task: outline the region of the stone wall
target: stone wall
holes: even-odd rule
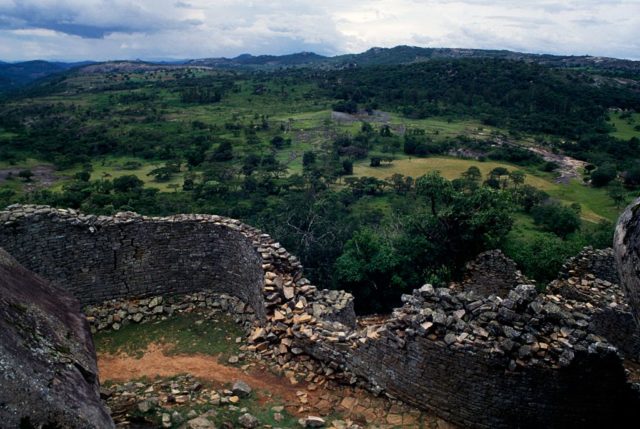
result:
[[[235,227],[240,225],[218,217],[190,216],[150,219],[133,214],[124,214],[114,217],[79,216],[76,212],[45,208],[29,207],[23,210],[10,211],[0,216],[0,242],[11,254],[29,269],[72,292],[84,304],[99,303],[110,299],[184,293],[205,289],[233,294],[253,306],[259,317],[264,319],[263,280],[262,258],[254,246],[254,238]]]
[[[526,284],[530,282],[521,274],[514,261],[508,258],[499,250],[491,250],[477,255],[477,258],[467,264],[464,279],[460,286],[460,290],[474,291],[485,296],[494,295],[501,296],[506,296],[513,288],[519,284]]]
[[[603,338],[590,332],[591,313],[587,304],[567,301],[556,294],[538,294],[532,285],[519,285],[504,299],[494,296],[482,297],[472,292],[455,292],[426,285],[403,299],[406,304],[382,324],[354,332],[335,322],[317,324],[308,335],[297,335],[297,345],[319,359],[336,363],[340,368],[366,381],[374,391],[385,392],[410,404],[432,410],[442,418],[465,427],[489,428],[536,427],[625,427],[632,409],[640,404],[637,388],[627,381],[621,355]]]
[[[561,269],[558,278],[578,277],[583,278],[590,276],[612,283],[619,284],[619,278],[614,253],[612,248],[602,249],[594,249],[590,247],[586,247],[581,253],[567,260]]]
[[[621,354],[595,327],[603,306],[554,291],[539,293],[533,285],[518,284],[526,279],[508,270],[515,265],[499,255],[489,254],[474,265],[477,275],[468,278],[465,286],[435,289],[428,284],[403,297],[404,305],[379,324],[357,328],[351,296],[342,291],[319,291],[304,278],[299,262],[265,234],[231,219],[199,215],[147,218],[132,214],[103,217],[85,216],[73,211],[30,206],[14,206],[0,214],[0,242],[33,269],[60,282],[69,280],[67,287],[88,303],[108,299],[134,299],[202,290],[229,293],[250,304],[262,323],[249,335],[249,349],[286,367],[304,351],[318,360],[322,372],[344,382],[361,383],[377,392],[383,392],[435,413],[453,423],[471,427],[583,427],[619,425],[640,402],[636,389],[626,378]],[[504,274],[495,287],[485,287],[495,266]]]
[[[590,330],[595,333],[605,338],[629,359],[640,362],[640,327],[636,324],[626,297],[622,289],[617,282],[618,276],[615,269],[616,265],[612,248],[595,250],[588,247],[574,257],[569,259],[564,265],[557,279],[549,284],[548,290],[562,296],[570,302],[578,302],[584,305],[588,304],[591,312],[590,323]]]

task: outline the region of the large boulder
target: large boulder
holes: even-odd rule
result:
[[[48,427],[81,428],[113,428],[114,424],[106,408],[100,400],[98,374],[95,351],[88,325],[81,312],[79,302],[67,292],[52,286],[44,280],[22,267],[1,248],[0,251],[0,426],[10,428]]]
[[[636,323],[640,323],[640,198],[629,205],[619,219],[616,227],[614,239],[614,253],[617,265],[620,282],[627,296],[635,318]]]

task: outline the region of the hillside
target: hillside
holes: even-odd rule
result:
[[[373,48],[358,54],[349,54],[327,57],[311,52],[304,52],[282,55],[259,55],[243,54],[233,58],[206,58],[172,62],[136,61],[123,61],[107,62],[85,68],[85,72],[104,72],[108,70],[115,72],[148,70],[155,69],[182,69],[190,67],[200,67],[233,70],[253,70],[274,71],[285,68],[299,68],[338,69],[386,65],[400,65],[426,62],[439,59],[499,59],[513,61],[523,61],[555,68],[577,70],[610,79],[607,83],[616,82],[620,85],[627,85],[640,80],[640,61],[635,61],[603,57],[581,56],[565,56],[523,53],[504,50],[463,49],[451,48],[425,48],[409,46],[398,46],[391,48]],[[0,93],[17,89],[37,80],[75,68],[82,67],[92,63],[88,61],[76,63],[37,61],[10,63],[0,61]]]
[[[17,89],[33,82],[74,68],[84,66],[90,62],[72,63],[37,61],[26,61],[28,62],[10,63],[0,62],[0,93]]]
[[[438,58],[424,62],[345,68],[294,67],[265,71],[196,65],[125,62],[94,64],[35,83],[0,103],[0,206],[17,202],[45,204],[99,214],[134,211],[150,215],[199,212],[227,215],[264,228],[300,257],[313,281],[323,286],[344,288],[359,296],[358,312],[389,311],[413,285],[431,281],[441,285],[453,279],[464,264],[482,250],[501,248],[521,265],[526,274],[544,283],[553,277],[565,259],[586,245],[605,246],[611,241],[612,223],[640,186],[640,97],[633,86],[613,84],[610,78],[597,79],[582,70],[549,68],[535,63],[494,58]],[[244,57],[237,61],[274,65],[274,57]],[[294,55],[290,63],[305,60]]]

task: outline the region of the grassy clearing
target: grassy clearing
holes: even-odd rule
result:
[[[615,126],[615,131],[610,134],[615,137],[624,140],[628,140],[633,137],[637,137],[640,138],[640,130],[636,130],[635,127],[640,125],[640,113],[633,113],[630,118],[621,118],[621,113],[616,112],[610,114],[611,120],[611,124]]]
[[[620,214],[622,209],[616,207],[611,199],[607,194],[606,189],[598,189],[587,186],[575,179],[565,185],[554,183],[552,175],[509,164],[489,161],[483,162],[445,157],[432,157],[430,158],[416,158],[395,160],[390,166],[372,167],[366,162],[362,162],[354,166],[354,172],[357,177],[368,176],[384,179],[397,173],[416,178],[433,171],[440,171],[443,176],[450,180],[457,178],[471,166],[475,164],[480,170],[485,178],[492,169],[499,167],[506,167],[509,171],[518,170],[523,170],[527,175],[524,182],[546,192],[552,197],[568,205],[575,202],[579,203],[582,208],[582,219],[591,222],[597,222],[604,220],[615,221]]]
[[[509,171],[518,170],[525,170],[521,167],[508,164],[490,161],[481,162],[474,160],[466,160],[457,158],[441,157],[431,157],[429,158],[415,158],[396,160],[390,166],[372,167],[366,162],[361,163],[354,166],[354,172],[356,176],[368,176],[383,179],[398,173],[416,178],[433,171],[440,171],[441,175],[450,180],[458,178],[471,166],[477,166],[485,177],[487,176],[490,171],[497,167],[506,167]],[[545,179],[528,174],[525,181],[526,183],[546,191],[553,188],[557,185]]]
[[[13,164],[4,160],[0,160],[0,169],[30,169],[35,167],[39,165],[51,165],[51,164],[32,158],[26,158],[28,159],[23,159]]]
[[[579,181],[574,179],[565,185],[555,185],[552,189],[546,190],[551,196],[567,204],[575,202],[579,203],[582,208],[581,217],[585,220],[592,222],[598,222],[602,220],[608,220],[613,222],[617,219],[624,207],[620,208],[615,207],[613,201],[607,194],[606,189],[599,189],[584,185]]]
[[[108,157],[93,161],[93,170],[91,173],[91,180],[98,180],[104,178],[112,180],[127,175],[134,175],[144,182],[145,187],[156,188],[163,192],[175,192],[169,185],[178,185],[180,189],[184,181],[181,173],[175,174],[169,181],[163,182],[156,182],[152,176],[147,175],[155,168],[161,167],[165,164],[161,162],[151,162],[139,158],[129,157]],[[75,168],[64,172],[65,175],[72,176],[81,170],[81,166]],[[127,163],[137,163],[140,167],[132,168],[127,168]],[[57,191],[61,190],[64,183],[62,182],[53,188]]]
[[[244,336],[241,328],[229,317],[222,315],[217,316],[216,319],[208,320],[198,314],[176,315],[164,321],[141,324],[130,324],[117,331],[102,332],[95,335],[94,340],[97,351],[114,354],[123,353],[133,356],[141,356],[151,343],[164,344],[170,346],[167,352],[171,354],[192,354],[221,355],[221,359],[225,359],[229,356],[239,352],[239,345],[234,341],[238,337]]]

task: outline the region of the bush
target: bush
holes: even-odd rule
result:
[[[347,159],[345,160],[344,160],[342,164],[343,172],[344,175],[352,175],[353,173],[353,163],[351,160]]]
[[[567,207],[555,202],[534,207],[531,211],[535,224],[540,226],[544,229],[557,235],[562,238],[566,238],[567,235],[576,231],[581,227],[581,221],[579,215],[579,208]]]
[[[303,159],[302,160],[303,166],[308,166],[314,164],[316,160],[316,155],[314,152],[310,151],[306,151],[303,155]]]
[[[602,187],[608,184],[617,177],[617,172],[615,166],[609,164],[605,164],[592,172],[591,177],[591,182],[594,187]]]
[[[113,187],[116,192],[125,193],[134,190],[142,188],[144,182],[134,175],[126,175],[113,179]]]

